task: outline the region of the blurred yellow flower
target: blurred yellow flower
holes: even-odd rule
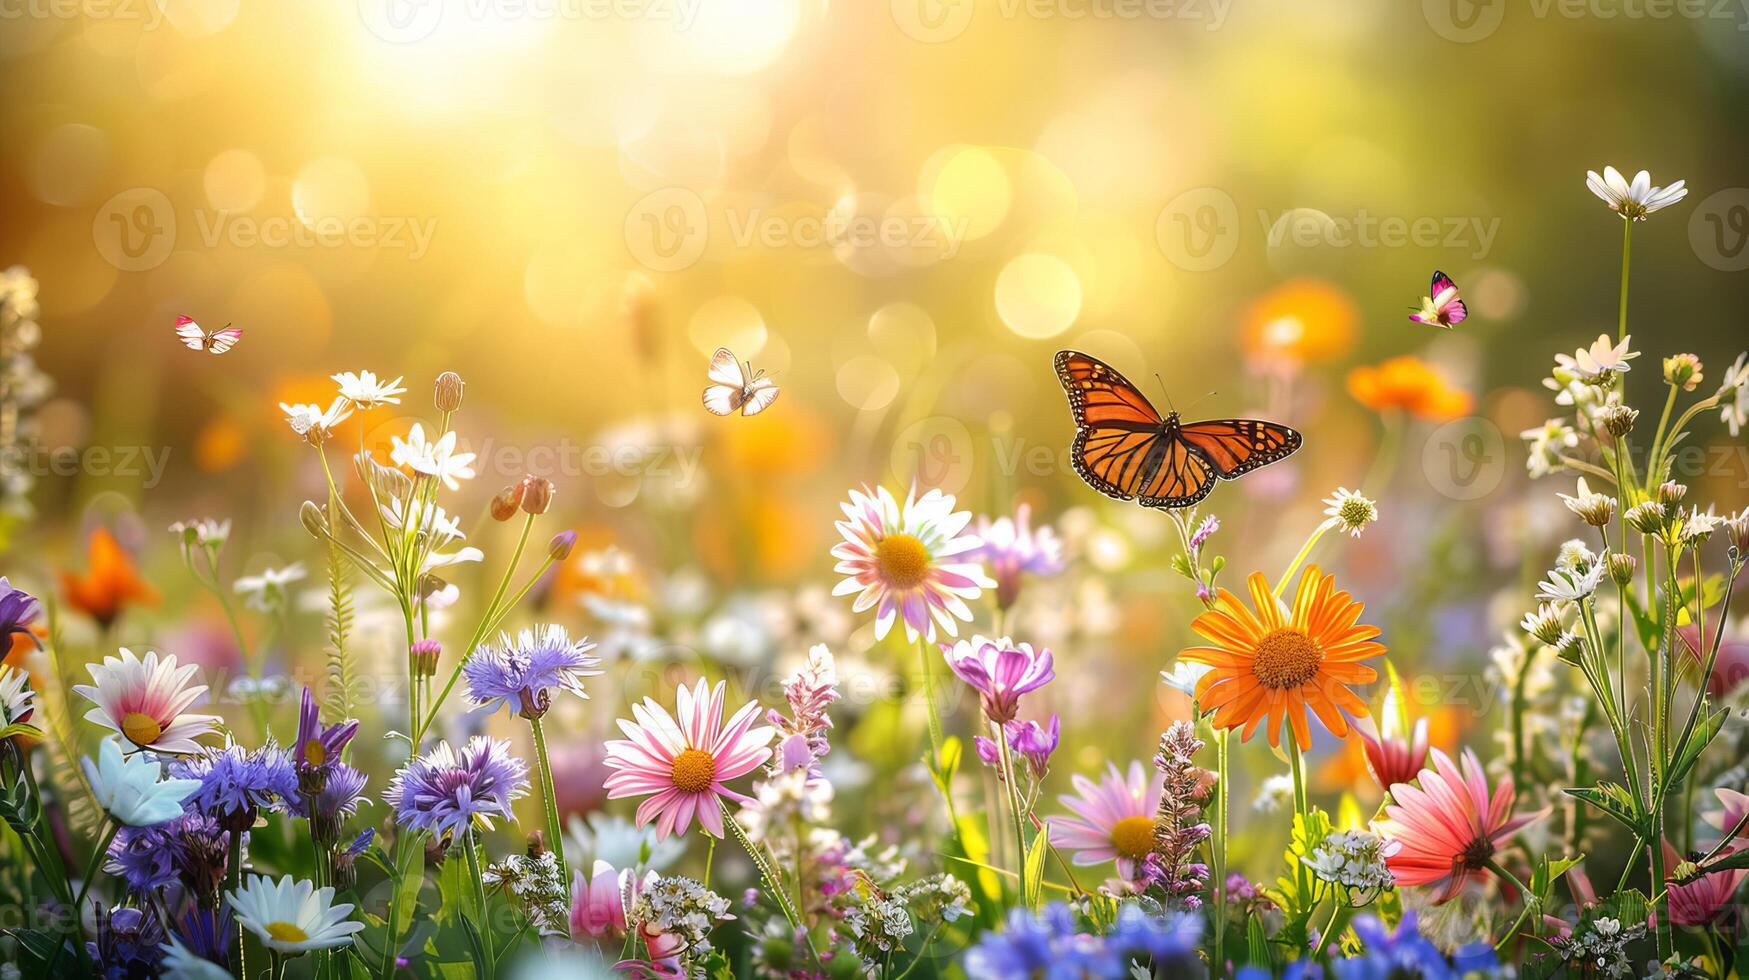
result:
[[[1305,363],[1331,360],[1346,353],[1353,343],[1358,318],[1356,309],[1346,293],[1333,284],[1319,279],[1303,278],[1283,283],[1253,301],[1242,316],[1239,335],[1240,347],[1248,362],[1257,368],[1290,371]]]
[[[1375,366],[1359,366],[1350,371],[1347,380],[1348,392],[1361,404],[1375,411],[1399,410],[1428,421],[1446,421],[1469,414],[1474,404],[1470,393],[1451,384],[1431,365],[1411,354],[1388,359]]]

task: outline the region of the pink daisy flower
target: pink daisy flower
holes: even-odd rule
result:
[[[883,638],[902,615],[908,640],[915,642],[919,635],[933,642],[938,624],[949,636],[957,636],[957,621],[971,622],[973,614],[965,601],[978,598],[984,589],[996,587],[976,561],[963,560],[982,543],[977,536],[962,533],[973,516],[967,511],[954,512],[955,498],[932,489],[919,498],[913,487],[902,507],[885,487],[880,487],[873,494],[851,490],[849,501],[841,505],[848,520],[835,523],[844,540],[830,551],[838,561],[833,570],[847,576],[832,590],[835,596],[857,593],[852,611],[876,610],[876,639]]]
[[[1738,887],[1749,871],[1741,870],[1726,870],[1705,875],[1686,885],[1668,883],[1668,904],[1671,921],[1678,926],[1693,928],[1706,927],[1718,921],[1724,914],[1734,909],[1733,900]],[[1666,868],[1675,869],[1683,858],[1666,840],[1663,845]],[[1736,849],[1728,847],[1721,852],[1721,856],[1731,854]]]
[[[1076,794],[1059,796],[1060,802],[1077,816],[1052,817],[1048,822],[1050,844],[1074,852],[1074,865],[1093,865],[1115,860],[1119,874],[1126,880],[1136,880],[1143,860],[1154,847],[1155,818],[1163,788],[1163,774],[1146,768],[1139,762],[1132,762],[1126,775],[1111,763],[1098,784],[1078,774],[1071,777]]]
[[[656,880],[655,871],[648,872],[641,880],[632,869],[617,871],[605,861],[597,860],[594,864],[592,875],[586,878],[580,870],[573,875],[569,918],[572,936],[588,935],[597,938],[620,939],[628,930],[627,911],[636,901],[646,886]]]
[[[72,689],[96,705],[85,715],[87,720],[121,735],[134,748],[174,754],[190,754],[202,750],[196,739],[216,732],[221,719],[217,716],[183,713],[209,689],[204,685],[188,685],[199,669],[194,663],[179,667],[174,654],[160,659],[157,653],[149,650],[142,660],[126,648],[118,648],[119,657],[106,657],[102,664],[87,665],[95,685],[78,685]]]
[[[769,757],[773,727],[752,727],[759,716],[758,702],[748,702],[723,723],[725,684],[720,682],[710,689],[701,678],[693,689],[678,687],[674,716],[649,697],[631,708],[636,721],[617,720],[627,739],[607,741],[605,765],[613,771],[603,783],[610,799],[649,795],[639,806],[634,819],[640,827],[656,819],[658,840],[687,832],[695,815],[706,832],[720,838],[724,833],[720,799],[750,803],[750,798],[728,789],[725,782],[751,772]]]
[[[1499,848],[1523,827],[1547,815],[1548,808],[1533,814],[1511,815],[1516,792],[1509,777],[1502,777],[1490,795],[1482,767],[1474,752],[1467,749],[1462,753],[1462,770],[1441,750],[1431,749],[1433,767],[1419,772],[1418,786],[1400,782],[1389,787],[1393,802],[1385,808],[1386,819],[1375,822],[1374,829],[1386,838],[1402,845],[1386,860],[1398,886],[1437,886],[1440,890],[1434,902],[1440,905],[1458,896],[1467,884],[1485,871]]]
[[[1749,796],[1729,788],[1715,788],[1714,792],[1723,809],[1705,812],[1702,817],[1710,825],[1724,833],[1740,837],[1749,837],[1749,825],[1745,825],[1744,817],[1749,814]]]
[[[1396,783],[1413,781],[1424,767],[1429,748],[1428,723],[1426,718],[1416,720],[1410,738],[1383,735],[1371,718],[1356,718],[1352,727],[1362,740],[1367,767],[1381,788],[1388,789]]]

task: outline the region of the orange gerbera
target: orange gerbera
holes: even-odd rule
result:
[[[139,577],[132,559],[107,529],[99,527],[90,535],[87,554],[87,573],[82,577],[68,571],[60,571],[60,584],[67,603],[94,618],[105,628],[112,624],[129,603],[150,603],[158,600],[155,591]]]
[[[1468,414],[1474,404],[1470,393],[1453,385],[1429,364],[1410,354],[1388,359],[1376,366],[1355,367],[1347,376],[1347,390],[1359,403],[1375,411],[1395,409],[1429,421],[1448,421]]]
[[[1270,745],[1278,747],[1283,719],[1287,720],[1302,751],[1311,746],[1306,708],[1310,708],[1330,732],[1343,738],[1349,730],[1343,711],[1355,717],[1369,716],[1367,704],[1346,685],[1371,683],[1378,673],[1360,661],[1384,654],[1385,646],[1373,641],[1380,629],[1356,623],[1363,608],[1348,592],[1334,590],[1333,578],[1312,565],[1302,573],[1291,610],[1279,602],[1262,573],[1254,573],[1247,579],[1255,614],[1231,591],[1220,589],[1215,607],[1199,616],[1191,627],[1216,645],[1181,650],[1180,659],[1212,668],[1198,682],[1195,696],[1202,709],[1215,712],[1214,725],[1225,730],[1243,725],[1242,740],[1248,740],[1265,717]]]

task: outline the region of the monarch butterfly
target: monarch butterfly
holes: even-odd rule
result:
[[[1302,446],[1302,434],[1282,424],[1250,419],[1225,419],[1183,423],[1175,410],[1163,418],[1147,398],[1116,370],[1089,355],[1064,349],[1055,356],[1055,369],[1067,396],[1078,430],[1070,453],[1077,473],[1097,491],[1120,500],[1136,500],[1143,506],[1169,508],[1191,507],[1209,494],[1217,479],[1230,479],[1289,456]]]

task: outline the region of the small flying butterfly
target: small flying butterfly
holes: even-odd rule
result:
[[[1459,296],[1458,289],[1454,282],[1441,271],[1435,271],[1432,278],[1429,295],[1423,298],[1420,309],[1410,314],[1411,320],[1422,324],[1450,329],[1467,318],[1467,308]]]
[[[190,317],[183,315],[176,318],[176,335],[184,345],[193,350],[219,354],[225,353],[239,341],[242,335],[242,329],[228,326],[210,333],[206,332]]]

